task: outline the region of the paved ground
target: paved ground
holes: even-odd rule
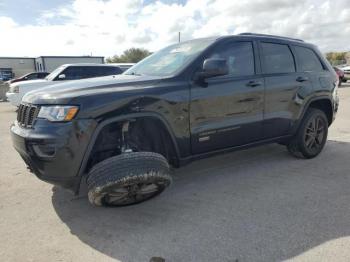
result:
[[[69,193],[40,181],[26,171],[25,166],[11,145],[8,128],[16,115],[8,103],[0,103],[0,261],[149,261],[151,257],[162,257],[169,261],[279,261],[288,259],[298,261],[349,261],[350,255],[350,85],[340,89],[341,105],[338,117],[331,129],[328,143],[324,151],[318,158],[311,160],[298,160],[288,155],[283,146],[271,145],[238,152],[196,162],[174,173],[174,185],[159,197],[151,201],[131,207],[110,209],[91,207],[85,197],[75,198]]]

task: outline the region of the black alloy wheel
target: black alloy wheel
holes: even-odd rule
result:
[[[323,119],[319,116],[316,116],[308,120],[307,126],[305,130],[304,137],[304,142],[306,147],[310,152],[311,153],[315,153],[319,151],[323,146],[325,137],[326,124]]]
[[[142,202],[152,198],[162,192],[165,188],[165,184],[160,182],[155,183],[139,183],[121,186],[121,187],[114,188],[106,194],[102,200],[104,205],[109,206],[123,206]]]

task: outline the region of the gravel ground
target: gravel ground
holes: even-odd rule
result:
[[[74,197],[70,193],[40,181],[28,172],[23,162],[12,147],[9,134],[9,126],[15,117],[14,109],[7,103],[0,103],[0,194],[0,261],[148,261],[153,257],[161,257],[168,261],[279,261],[283,260],[304,261],[349,261],[350,251],[350,84],[339,90],[341,105],[336,121],[330,129],[329,140],[323,153],[314,160],[298,160],[288,155],[284,147],[279,145],[269,145],[224,155],[196,162],[174,172],[174,184],[156,199],[131,207],[109,209],[90,207],[86,197]]]

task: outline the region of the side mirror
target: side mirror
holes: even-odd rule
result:
[[[207,85],[204,80],[207,78],[218,76],[227,75],[229,71],[228,68],[226,59],[225,59],[209,58],[211,59],[206,59],[203,63],[203,67],[202,71],[197,73],[195,76],[195,81],[200,85],[204,87],[208,86]]]
[[[62,79],[61,80],[66,78],[66,75],[64,74],[60,74],[58,77],[58,79]]]
[[[220,59],[214,58],[216,59],[210,58],[212,59],[206,59],[203,64],[203,69],[204,77],[206,78],[218,76],[227,75],[228,73],[228,68],[226,59]]]

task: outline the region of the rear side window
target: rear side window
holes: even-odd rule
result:
[[[290,49],[289,49],[288,45],[271,43],[261,43],[262,50],[263,64],[263,69],[264,73],[286,73],[295,72],[295,65],[293,56]]]
[[[226,60],[228,66],[229,72],[228,76],[246,76],[255,74],[254,60],[254,56],[253,47],[251,42],[236,42],[227,44],[224,48],[221,47],[214,51],[208,58],[221,58]]]
[[[323,71],[324,69],[319,59],[315,53],[314,52],[314,51],[308,48],[298,46],[294,46],[295,51],[298,59],[298,70],[305,72],[312,72],[312,71],[316,72]]]

